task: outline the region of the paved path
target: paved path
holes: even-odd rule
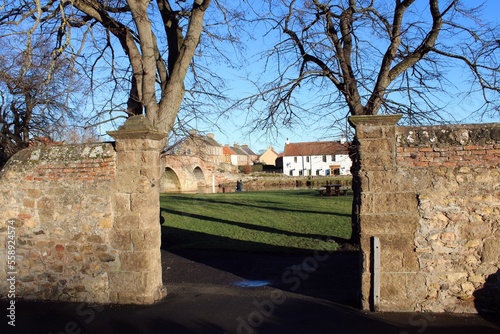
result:
[[[319,254],[308,257],[285,257],[246,255],[217,252],[204,253],[196,252],[169,253],[163,252],[164,279],[169,293],[166,299],[154,305],[144,306],[128,306],[114,305],[100,306],[77,303],[16,302],[16,328],[8,327],[5,315],[0,326],[0,333],[201,333],[377,333],[405,334],[410,333],[429,334],[454,333],[461,334],[480,333],[485,334],[500,333],[500,321],[498,317],[486,318],[475,315],[461,315],[363,312],[355,307],[358,287],[357,253]],[[0,301],[1,309],[5,310],[7,305],[5,301]]]

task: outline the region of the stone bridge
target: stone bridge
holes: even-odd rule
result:
[[[162,175],[160,181],[160,192],[189,192],[196,191],[201,187],[211,186],[212,182],[212,177],[214,169],[213,165],[197,157],[186,156],[182,155],[165,155],[161,157]]]

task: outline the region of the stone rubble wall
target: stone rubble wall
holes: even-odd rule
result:
[[[376,305],[380,311],[419,311],[472,313],[483,312],[499,312],[500,290],[500,124],[415,127],[395,127],[399,117],[391,116],[356,116],[349,119],[356,128],[359,166],[354,176],[359,180],[361,192],[359,215],[361,245],[363,257],[362,292],[363,309],[374,309],[371,237],[379,237],[381,246],[381,266],[380,305]]]
[[[411,180],[411,184],[417,196],[420,217],[414,239],[415,251],[418,257],[419,271],[426,279],[415,306],[417,310],[439,312],[476,312],[491,309],[492,305],[475,292],[484,288],[485,282],[492,274],[495,278],[500,266],[500,124],[473,125],[422,127],[396,127],[396,136],[398,172]],[[493,297],[500,299],[500,288]]]
[[[158,132],[144,116],[133,116],[117,131],[110,133],[116,140],[115,145],[104,143],[37,147],[24,150],[13,156],[4,167],[0,174],[0,261],[0,294],[5,298],[13,288],[7,278],[15,278],[15,298],[24,299],[101,303],[150,304],[163,297],[160,244],[159,203],[160,153],[166,135]],[[8,264],[9,255],[15,255],[15,264]]]
[[[111,144],[93,144],[87,145],[51,146],[30,148],[20,152],[10,159],[2,172],[0,180],[0,218],[0,241],[7,246],[9,222],[13,222],[16,245],[15,252],[16,259],[15,270],[9,270],[7,264],[7,247],[0,247],[0,290],[1,296],[7,296],[7,272],[16,272],[16,295],[27,299],[107,302],[109,295],[109,272],[116,271],[118,266],[118,252],[110,246],[110,233],[113,227],[112,191],[115,175],[115,152]]]

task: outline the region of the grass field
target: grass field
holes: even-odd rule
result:
[[[316,250],[336,250],[342,242],[350,237],[351,229],[350,223],[352,196],[328,197],[318,196],[316,190],[290,190],[288,191],[270,191],[212,194],[162,194],[160,198],[161,213],[164,219],[162,230],[162,247],[170,250],[191,248],[274,253],[301,253]]]

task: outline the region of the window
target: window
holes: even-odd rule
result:
[[[327,156],[325,155],[323,155],[322,160],[323,162],[327,162]]]
[[[308,155],[306,158],[306,162],[309,163],[310,162],[310,158]]]
[[[331,156],[331,161],[334,162],[336,161],[336,156],[334,155]]]
[[[297,163],[297,157],[294,157],[294,163]]]

